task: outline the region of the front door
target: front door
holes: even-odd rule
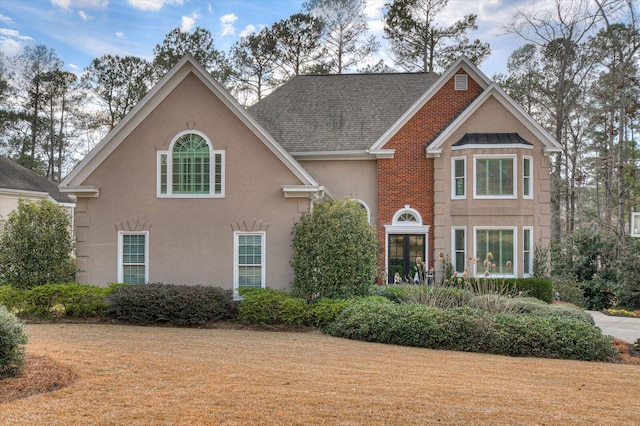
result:
[[[393,284],[395,274],[398,272],[403,281],[409,282],[413,282],[412,268],[415,263],[416,257],[420,257],[424,262],[425,258],[425,235],[421,234],[388,234],[388,282]]]

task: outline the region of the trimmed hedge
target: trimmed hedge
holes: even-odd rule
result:
[[[20,290],[7,286],[0,287],[0,303],[4,304],[11,311],[22,317],[49,319],[53,317],[70,317],[77,318],[100,317],[104,316],[107,305],[105,299],[107,295],[114,291],[115,286],[107,288],[73,283],[65,283],[61,284],[50,284],[39,286],[26,290]]]
[[[218,287],[198,285],[194,286],[154,283],[143,285],[128,285],[119,288],[112,294],[107,299],[110,304],[107,310],[107,314],[116,318],[143,324],[162,323],[169,323],[181,326],[197,325],[230,317],[234,310],[232,290],[224,290]]]
[[[615,354],[610,337],[602,335],[600,329],[580,319],[557,316],[544,316],[520,314],[493,314],[469,308],[438,309],[418,304],[396,304],[384,298],[370,297],[354,302],[344,309],[335,321],[324,330],[334,336],[366,341],[438,349],[499,354],[514,356],[527,356],[597,361],[610,360]]]
[[[535,278],[519,278],[515,279],[507,279],[506,282],[515,284],[518,291],[526,291],[528,297],[534,297],[548,303],[552,303],[553,299],[553,285],[551,281],[547,279]]]
[[[8,311],[4,305],[0,305],[0,379],[8,378],[17,376],[21,371],[24,364],[24,357],[25,351],[24,346],[27,342],[28,338],[23,324],[15,315]]]
[[[239,290],[242,298],[238,308],[238,319],[242,322],[248,324],[279,324],[312,326],[322,328],[333,322],[339,314],[351,302],[339,299],[320,298],[309,304],[306,299],[295,297],[285,292],[268,288],[252,288]]]

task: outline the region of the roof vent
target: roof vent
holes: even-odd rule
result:
[[[456,91],[464,91],[468,90],[468,75],[464,74],[456,74],[455,77],[455,82],[454,87]]]

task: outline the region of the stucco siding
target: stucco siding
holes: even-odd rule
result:
[[[78,233],[78,281],[102,286],[117,281],[117,245],[118,231],[148,231],[149,261],[148,281],[181,284],[205,284],[233,288],[234,231],[264,231],[266,242],[266,285],[276,288],[285,288],[290,284],[292,276],[290,265],[290,229],[309,204],[297,199],[285,199],[281,186],[301,184],[299,180],[195,75],[184,79],[148,116],[93,172],[82,184],[99,186],[99,198],[80,198],[77,215]],[[178,133],[190,130],[198,131],[210,140],[214,150],[225,150],[225,196],[221,198],[157,198],[157,151],[167,151]]]

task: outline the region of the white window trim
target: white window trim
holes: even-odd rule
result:
[[[118,231],[117,242],[117,282],[122,284],[123,280],[123,235],[145,235],[145,284],[149,282],[149,231]]]
[[[632,212],[630,226],[630,236],[635,237],[640,237],[640,212]]]
[[[466,74],[455,74],[454,79],[454,90],[457,91],[464,91],[468,90],[468,75]]]
[[[523,269],[525,264],[524,259],[525,253],[526,255],[524,244],[526,240],[524,237],[524,235],[527,230],[530,232],[529,239],[530,244],[529,251],[529,264],[531,268],[531,271],[523,271],[523,277],[531,277],[533,274],[534,247],[534,228],[530,226],[524,226],[523,229]]]
[[[175,136],[169,146],[169,149],[165,151],[157,151],[157,198],[225,198],[225,150],[214,150],[210,139],[202,132],[195,130],[184,130]],[[206,142],[209,148],[210,156],[210,190],[209,194],[172,194],[172,179],[173,175],[172,170],[173,163],[172,156],[174,144],[178,139],[187,134],[195,134],[203,138]],[[167,155],[167,194],[161,194],[161,164],[160,160],[162,155]],[[215,193],[215,156],[221,154],[221,192],[218,194]]]
[[[517,179],[518,174],[517,165],[517,154],[479,154],[473,156],[473,199],[518,199],[518,184],[519,179]],[[513,166],[513,195],[477,195],[477,161],[482,159],[511,159]]]
[[[523,174],[522,177],[522,189],[523,199],[534,199],[533,190],[533,176],[534,172],[533,167],[533,157],[529,156],[523,156],[522,165]],[[524,163],[527,159],[529,162],[529,170],[530,174],[528,178],[529,178],[529,186],[528,184],[529,195],[525,195],[525,177],[524,172],[525,170]]]
[[[239,297],[239,236],[244,235],[261,235],[261,288],[266,288],[266,231],[260,231],[250,232],[248,231],[234,231],[234,235],[233,272],[233,290],[235,299]]]
[[[451,228],[451,259],[456,260],[455,232],[462,230],[464,233],[464,237],[463,241],[464,247],[463,247],[465,263],[463,270],[466,268],[466,262],[468,250],[467,247],[467,226],[456,226]]]
[[[404,208],[397,210],[392,219],[392,226],[407,226],[407,222],[399,222],[398,220],[403,214],[408,213],[412,214],[417,220],[415,225],[422,225],[422,218],[419,212],[408,205],[405,205]]]
[[[364,200],[354,198],[353,200],[358,202],[365,210],[367,215],[367,220],[370,225],[371,223],[371,212],[369,207],[366,202],[362,201]]]
[[[460,157],[452,157],[451,162],[451,199],[455,200],[466,199],[467,189],[466,161],[466,156]],[[463,176],[464,184],[464,194],[460,196],[461,195],[456,195],[456,187],[455,162],[460,160],[464,161],[463,162],[463,168],[464,172]]]
[[[473,226],[473,258],[478,260],[478,262],[474,262],[474,270],[473,272],[475,276],[484,276],[484,265],[483,263],[485,259],[478,259],[477,246],[477,232],[480,230],[511,230],[513,233],[514,242],[513,240],[513,263],[512,267],[514,272],[513,274],[503,274],[491,273],[491,277],[502,278],[514,278],[517,276],[518,258],[518,236],[517,232],[518,230],[516,226]],[[481,268],[480,275],[478,275],[478,264]]]

